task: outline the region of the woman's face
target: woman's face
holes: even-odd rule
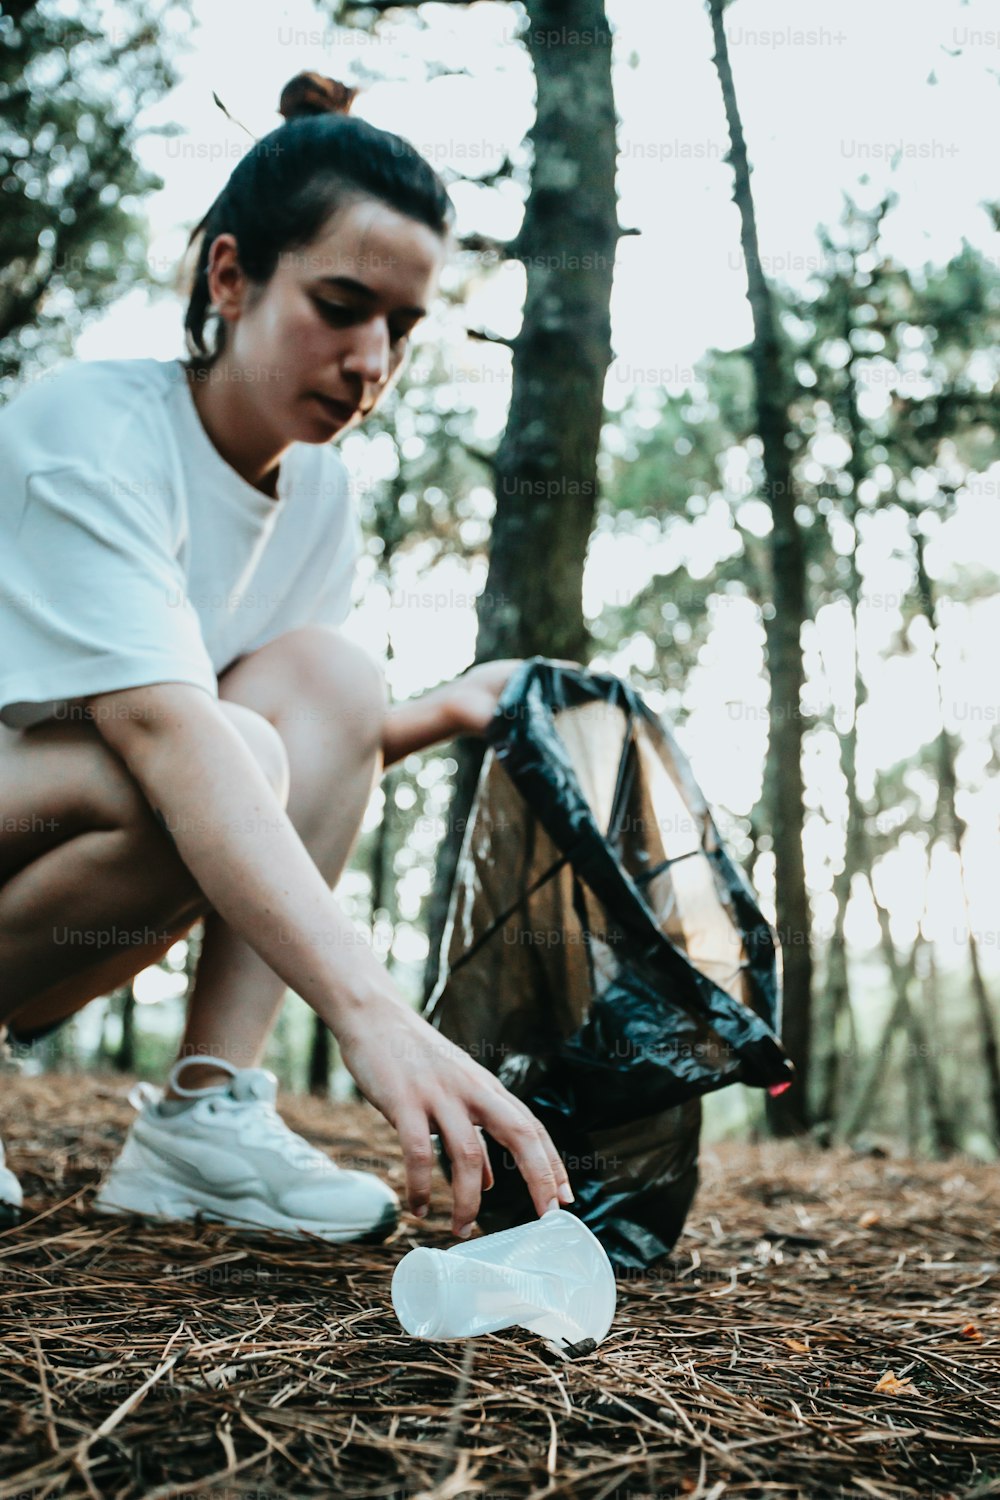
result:
[[[214,369],[220,378],[241,382],[246,409],[279,446],[295,441],[322,443],[359,424],[390,388],[401,369],[410,333],[433,301],[446,251],[441,237],[426,226],[379,202],[363,198],[340,209],[307,247],[282,253],[273,276],[264,286],[249,282],[239,265],[237,243],[231,234],[218,236],[209,253],[209,290],[226,324],[225,349]]]

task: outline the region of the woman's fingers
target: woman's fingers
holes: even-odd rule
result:
[[[403,1153],[406,1178],[406,1198],[411,1211],[418,1216],[425,1215],[430,1204],[432,1172],[434,1161],[434,1152],[427,1115],[422,1111],[414,1109],[401,1113],[395,1122]]]
[[[407,1200],[412,1211],[420,1216],[429,1206],[435,1154],[431,1130],[437,1129],[451,1164],[454,1233],[461,1234],[471,1227],[479,1213],[482,1193],[494,1185],[483,1129],[501,1146],[510,1151],[540,1216],[554,1205],[571,1203],[573,1197],[566,1169],[547,1131],[522,1101],[508,1091],[497,1078],[435,1032],[425,1022],[409,1015],[404,1022],[403,1042],[414,1026],[425,1066],[399,1087],[400,1078],[368,1079],[362,1055],[353,1059],[356,1081],[369,1083],[367,1096],[381,1109],[395,1093],[395,1108],[386,1112],[398,1132],[404,1158]],[[379,1063],[385,1060],[385,1047],[379,1051]]]
[[[455,1234],[462,1237],[470,1230],[479,1213],[484,1182],[485,1146],[480,1132],[462,1107],[440,1106],[434,1113],[451,1166],[451,1184],[453,1200],[452,1217],[452,1229]]]
[[[554,1205],[559,1206],[573,1200],[566,1169],[548,1133],[537,1119],[511,1095],[492,1099],[481,1112],[483,1123],[495,1139],[510,1150],[529,1191],[537,1212],[541,1215]]]
[[[538,1214],[573,1200],[565,1167],[544,1127],[518,1102],[508,1095],[507,1099],[491,1100],[492,1107],[480,1105],[477,1112],[486,1122],[491,1135],[510,1151],[525,1181]],[[450,1163],[452,1198],[452,1232],[461,1237],[471,1228],[480,1212],[483,1193],[495,1184],[482,1129],[473,1124],[465,1108],[442,1103],[431,1110]]]

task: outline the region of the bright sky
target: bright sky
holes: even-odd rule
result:
[[[845,192],[866,200],[892,186],[901,198],[887,225],[885,247],[908,264],[945,261],[967,239],[995,257],[998,239],[981,204],[994,191],[1000,51],[996,10],[985,0],[943,0],[927,8],[907,0],[736,0],[727,15],[731,54],[749,147],[766,269],[800,286],[817,263],[816,224],[836,222]],[[514,6],[481,0],[467,8],[427,4],[425,32],[411,15],[375,39],[332,27],[308,0],[249,9],[239,0],[193,0],[197,20],[180,85],[147,117],[149,123],[179,122],[186,134],[146,140],[143,155],[166,184],[149,203],[153,269],[166,277],[175,266],[188,232],[220,189],[249,138],[213,105],[212,90],[256,136],[278,125],[276,102],[284,82],[303,68],[369,84],[355,112],[411,138],[440,167],[484,172],[517,150],[531,119],[531,74],[525,52],[512,38]],[[620,221],[642,234],[621,241],[613,304],[614,364],[608,377],[607,402],[615,410],[636,387],[689,384],[694,363],[708,346],[733,347],[751,336],[739,235],[708,17],[700,0],[608,0],[616,37],[616,97],[620,119]],[[756,702],[760,636],[738,606],[721,613],[709,663],[695,675],[684,741],[709,797],[742,814],[755,800],[766,726],[763,716],[734,718],[731,703]],[[880,584],[880,603],[866,613],[860,645],[881,692],[868,710],[867,745],[885,765],[935,732],[934,698],[912,656],[881,662],[878,653],[898,626],[892,535],[870,539],[871,576]],[[393,688],[403,695],[458,672],[472,657],[475,622],[467,608],[408,608],[402,629],[393,618]],[[137,293],[118,304],[78,341],[81,357],[172,357],[182,352],[180,301]],[[959,713],[981,699],[982,717],[966,724],[979,760],[997,700],[994,665],[998,609],[984,607],[975,619],[954,619]],[[970,501],[930,551],[935,566],[971,558],[1000,570],[994,486]],[[586,581],[587,606],[643,585],[664,557],[646,545],[595,540]],[[485,371],[476,388],[484,433],[501,428],[509,392],[506,355],[459,341],[450,356]],[[481,287],[468,310],[467,324],[511,333],[517,324],[522,272],[512,265]],[[456,186],[459,227],[506,236],[518,227],[516,194]],[[830,701],[843,703],[847,637],[837,610],[815,628]],[[381,656],[389,622],[387,600],[370,591],[350,628]],[[432,579],[403,575],[401,587],[470,593],[470,577],[449,563]],[[996,858],[997,791],[986,788],[969,810]],[[814,768],[827,803],[836,804],[836,771],[819,736]],[[470,76],[421,81],[425,61],[466,69]],[[705,556],[685,559],[692,569],[707,565],[713,543],[711,515],[699,531]],[[618,671],[646,663],[640,644],[611,662]],[[854,936],[871,938],[873,916],[857,910]],[[814,873],[831,851],[811,850]]]
[[[966,238],[995,253],[996,241],[980,205],[994,182],[999,56],[995,10],[984,0],[947,0],[926,9],[905,0],[843,0],[833,9],[814,0],[736,0],[728,14],[731,55],[750,150],[765,262],[772,273],[800,283],[817,261],[814,225],[837,219],[844,192],[863,193],[858,178],[867,173],[874,193],[891,184],[901,196],[886,236],[887,248],[910,263],[946,259]],[[385,31],[386,42],[327,24],[310,0],[293,0],[253,13],[235,0],[194,0],[196,23],[180,83],[147,118],[148,123],[179,123],[187,133],[173,140],[147,139],[143,155],[166,185],[149,203],[155,269],[169,271],[190,228],[218,191],[250,139],[212,104],[212,90],[256,136],[281,123],[275,109],[282,85],[300,69],[316,69],[352,82],[379,75],[354,110],[413,139],[438,167],[483,172],[517,149],[531,120],[532,79],[524,49],[511,36],[515,5],[480,0],[466,8],[428,3],[426,32],[411,17]],[[722,111],[707,16],[698,0],[648,6],[633,0],[609,0],[616,37],[616,100],[620,117],[620,222],[642,233],[621,243],[613,316],[617,361],[609,376],[608,403],[615,406],[635,384],[685,384],[693,361],[710,345],[731,346],[750,334]],[[179,350],[178,318],[169,302],[149,311],[138,294],[89,331],[79,350],[84,357],[140,353],[168,358]],[[502,234],[517,228],[516,195],[456,188],[462,227]],[[515,284],[483,299],[482,308],[508,327],[517,316],[517,268],[495,279]],[[465,68],[470,75],[416,83],[426,59]]]

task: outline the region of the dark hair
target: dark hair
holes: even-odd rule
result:
[[[211,308],[207,273],[210,247],[219,234],[231,233],[237,242],[240,265],[251,280],[264,285],[273,275],[282,252],[309,244],[333,212],[353,199],[372,197],[446,237],[455,213],[443,181],[420,153],[405,139],[347,115],[356,92],[317,73],[300,73],[283,89],[279,108],[286,122],[259,140],[236,166],[224,188],[189,238],[189,249],[200,233],[201,237],[184,326],[191,362],[204,368],[223,352],[221,330],[210,349],[206,343],[205,322]]]

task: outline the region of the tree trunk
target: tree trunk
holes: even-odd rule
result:
[[[921,978],[922,1011],[925,1018],[928,1037],[928,1059],[931,1065],[928,1070],[928,1078],[933,1080],[928,1092],[928,1104],[931,1120],[932,1139],[935,1153],[942,1156],[950,1154],[959,1148],[960,1142],[959,1132],[955,1129],[944,1102],[945,1095],[943,1069],[939,1068],[935,1059],[936,1048],[932,1039],[938,1034],[938,1000],[937,975],[933,944],[925,944],[921,955],[924,961],[924,971]]]
[[[852,357],[846,369],[839,411],[851,448],[847,469],[852,489],[844,501],[844,512],[854,531],[854,547],[848,559],[848,575],[845,592],[851,619],[853,666],[853,701],[850,723],[840,736],[841,762],[847,793],[844,863],[832,882],[838,912],[827,953],[827,980],[824,1013],[816,1038],[817,1104],[816,1118],[830,1130],[836,1114],[840,1075],[839,1032],[841,1017],[851,1010],[850,977],[845,930],[846,912],[855,873],[868,868],[865,846],[864,816],[857,790],[857,729],[860,711],[867,698],[867,688],[859,666],[858,628],[861,579],[857,564],[857,524],[860,486],[866,475],[863,430],[857,402],[856,360]],[[845,300],[842,336],[852,348],[853,317],[850,302]],[[851,256],[855,271],[857,256]]]
[[[118,1071],[130,1073],[136,1070],[136,1037],[135,1018],[136,1002],[134,988],[134,981],[130,981],[121,994],[120,999],[121,1034],[114,1058],[114,1066]]]
[[[905,964],[896,961],[892,967],[894,990],[893,1004],[874,1049],[861,1071],[841,1127],[843,1138],[848,1141],[861,1126],[876,1098],[881,1094],[893,1041],[897,1030],[908,1023],[909,1002],[907,993],[915,966],[916,942]]]
[[[529,136],[535,161],[523,223],[511,250],[526,266],[526,295],[521,329],[513,342],[512,394],[506,429],[495,459],[496,507],[484,607],[480,612],[477,659],[538,654],[576,659],[587,656],[589,640],[582,613],[581,575],[598,499],[596,461],[602,424],[604,383],[611,356],[609,304],[619,229],[615,185],[616,125],[611,73],[611,35],[602,0],[529,0],[527,42],[537,81],[536,119]],[[576,31],[591,34],[596,41],[583,47],[571,38]]]
[[[905,971],[899,963],[892,940],[888,911],[875,903],[880,926],[882,951],[895,993],[907,993],[906,1003],[898,1020],[905,1026],[911,1053],[904,1068],[904,1081],[911,1110],[916,1108],[917,1082],[921,1082],[927,1102],[932,1148],[937,1156],[947,1155],[956,1147],[954,1133],[944,1106],[940,1078],[932,1054],[925,1025],[908,993],[911,979],[916,974],[917,962],[923,940],[918,936]],[[909,1135],[915,1136],[916,1130],[911,1126]]]
[[[768,1116],[777,1134],[792,1134],[804,1129],[808,1122],[807,1094],[810,1062],[812,969],[809,906],[803,855],[804,790],[802,766],[803,729],[800,700],[804,677],[800,638],[806,611],[806,577],[802,538],[795,512],[797,500],[792,473],[788,395],[774,298],[762,268],[748,158],[729,58],[723,16],[725,0],[708,0],[715,45],[714,61],[721,86],[731,145],[729,160],[734,172],[734,199],[741,218],[741,235],[754,333],[750,353],[755,382],[757,429],[763,448],[764,494],[772,512],[771,555],[773,617],[766,621],[771,723],[765,779],[776,866],[776,907],[783,966],[783,1040],[798,1073],[795,1085],[776,1099],[768,1099]]]
[[[396,816],[395,792],[400,780],[396,768],[391,768],[383,775],[382,786],[384,796],[383,815],[373,837],[369,866],[370,898],[370,923],[374,926],[375,913],[385,909],[393,922],[398,914],[395,899],[395,874],[393,866],[396,842],[394,825]],[[392,952],[385,955],[386,969],[392,970]]]
[[[496,503],[487,580],[478,608],[477,661],[537,655],[585,661],[590,643],[582,612],[582,576],[597,503],[597,457],[603,417],[603,387],[611,359],[610,298],[619,228],[615,185],[616,123],[611,72],[611,34],[602,0],[528,0],[527,43],[537,79],[536,119],[530,134],[534,165],[522,227],[508,253],[526,266],[526,293],[521,330],[513,341],[512,395],[506,427],[494,464]],[[428,991],[436,978],[442,930],[459,851],[484,752],[481,740],[461,741],[447,836],[440,849],[429,915]],[[579,46],[578,33],[587,31],[594,41]]]
[[[936,598],[933,583],[926,569],[923,536],[914,516],[911,531],[914,539],[918,592],[922,611],[931,629],[935,670],[942,712],[942,724],[938,739],[938,770],[939,798],[943,805],[946,826],[944,831],[958,857],[961,886],[967,922],[970,975],[979,1028],[982,1053],[988,1084],[988,1128],[994,1145],[1000,1147],[1000,1059],[995,1018],[981,969],[977,942],[972,925],[968,895],[968,882],[964,852],[964,838],[967,826],[957,809],[957,778],[954,747],[943,719],[943,702]]]
[[[900,962],[892,940],[889,913],[877,900],[869,878],[869,887],[879,922],[881,947],[892,988],[894,1003],[874,1053],[860,1076],[840,1133],[847,1139],[858,1128],[885,1080],[886,1064],[896,1030],[904,1027],[911,1051],[910,1059],[904,1069],[904,1084],[909,1115],[908,1135],[912,1149],[916,1137],[917,1081],[922,1083],[927,1103],[932,1149],[937,1156],[946,1156],[957,1148],[957,1135],[944,1103],[943,1088],[928,1030],[910,994],[916,980],[919,956],[925,947],[919,931],[905,963]]]
[[[934,1059],[934,1045],[924,1020],[912,1002],[909,1008],[909,1037],[912,1049],[912,1065],[909,1070],[914,1079],[922,1081],[927,1105],[932,1154],[940,1158],[952,1154],[958,1147],[957,1136],[945,1105],[940,1073]]]
[[[844,867],[833,879],[833,893],[836,903],[836,915],[826,954],[825,983],[817,996],[814,1016],[813,1081],[815,1104],[811,1112],[823,1143],[828,1145],[837,1111],[842,1072],[840,1061],[840,1022],[850,1009],[850,987],[844,924],[851,887],[851,872],[846,856]]]
[[[308,1071],[308,1089],[311,1095],[326,1098],[329,1094],[329,1079],[331,1064],[331,1034],[328,1028],[318,1015],[313,1015],[312,1020],[312,1032]]]
[[[394,868],[396,806],[395,795],[400,779],[400,767],[394,766],[385,771],[382,778],[383,812],[372,842],[369,870],[370,898],[370,920],[373,926],[375,913],[381,909],[388,909],[393,920],[396,914]],[[383,546],[380,572],[391,594],[393,582],[393,566],[395,554],[405,536],[406,522],[400,509],[400,503],[407,486],[402,471],[388,492],[387,502],[376,507],[375,531]],[[386,664],[391,663],[395,655],[390,634],[386,648]],[[392,966],[391,951],[385,958],[387,972]]]
[[[901,1018],[905,1022],[912,1051],[908,1072],[922,1080],[927,1101],[932,1148],[936,1155],[943,1156],[953,1151],[958,1144],[956,1132],[945,1106],[942,1082],[933,1049],[928,1040],[928,1028],[916,1005],[915,1001],[909,1001]],[[894,992],[906,987],[892,940],[889,913],[877,902],[870,872],[874,862],[863,832],[862,861],[879,921],[882,953]],[[907,967],[918,977],[919,962],[926,956],[933,965],[933,948],[926,944],[919,929]],[[939,782],[935,825],[941,824],[943,811],[942,790]],[[886,810],[877,789],[875,815],[880,817]],[[918,995],[924,987],[921,983],[914,983]],[[932,1011],[929,1015],[931,1032],[933,1030],[934,1016]]]

